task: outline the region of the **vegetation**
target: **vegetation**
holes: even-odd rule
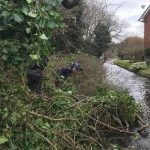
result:
[[[120,59],[127,60],[132,60],[136,62],[143,61],[144,61],[144,39],[136,36],[131,36],[133,37],[128,37],[126,38],[120,43],[116,45],[115,44],[116,50],[118,53],[118,57],[119,55]]]
[[[2,59],[8,64],[15,65],[19,65],[30,60],[33,55],[36,55],[37,59],[40,60],[49,53],[53,51],[54,47],[51,46],[51,39],[52,31],[55,29],[59,29],[63,27],[64,25],[62,21],[62,18],[57,8],[55,7],[59,4],[56,0],[50,1],[44,1],[24,0],[18,1],[12,0],[11,2],[8,0],[4,0],[6,1],[0,1],[0,41],[1,45],[0,47],[1,49],[0,53],[1,59]]]
[[[52,64],[57,64],[57,59],[55,55],[53,63],[50,62],[47,68],[47,72],[45,75],[45,87],[41,95],[33,93],[26,87],[24,78],[14,70],[10,69],[4,72],[3,66],[1,66],[0,83],[1,92],[0,95],[0,120],[1,118],[0,131],[1,134],[0,139],[0,147],[3,149],[67,149],[96,149],[105,149],[114,146],[108,143],[113,143],[109,137],[117,137],[121,135],[134,135],[134,132],[129,131],[136,119],[136,114],[139,114],[141,111],[140,107],[135,103],[134,99],[127,94],[120,91],[118,92],[107,88],[106,86],[102,85],[94,91],[90,94],[82,92],[78,82],[77,87],[75,83],[82,78],[82,82],[79,84],[85,83],[84,89],[87,90],[91,87],[88,87],[89,83],[84,81],[88,78],[81,77],[89,72],[89,69],[85,67],[82,74],[81,71],[76,77],[74,76],[65,82],[62,89],[56,89],[52,83],[53,73],[52,75],[48,74],[49,70],[56,69]],[[61,59],[64,64],[71,62],[80,56],[65,57]],[[90,76],[93,75],[93,80],[97,78],[97,75],[95,78],[95,65],[90,68]],[[93,60],[93,57],[88,56],[85,62],[83,55],[80,60],[86,64],[87,60]],[[100,63],[97,59],[97,65]]]
[[[61,0],[53,0],[49,1],[45,0],[22,0],[18,1],[14,0],[0,0],[0,149],[9,150],[16,150],[20,149],[33,150],[45,149],[56,150],[71,150],[78,149],[93,150],[113,148],[111,137],[126,136],[134,135],[132,128],[133,124],[136,120],[136,115],[141,113],[140,105],[136,104],[133,98],[126,93],[121,91],[117,91],[110,89],[102,82],[104,73],[99,59],[85,54],[75,55],[71,54],[67,55],[59,54],[53,54],[57,47],[59,51],[65,52],[66,47],[74,52],[85,45],[79,40],[87,39],[91,39],[90,43],[96,37],[97,45],[102,38],[97,35],[101,33],[100,29],[94,31],[100,21],[92,22],[86,30],[84,28],[84,24],[88,25],[87,20],[80,16],[86,13],[81,10],[82,4],[75,8],[76,12],[72,12],[70,16],[75,15],[75,20],[70,18],[68,23],[63,17],[64,12],[59,4],[63,1]],[[36,93],[30,90],[27,85],[26,69],[34,59],[39,66],[45,57],[49,57],[49,65],[44,69],[43,86],[41,93]],[[77,60],[83,65],[83,71],[78,74],[71,77],[64,82],[61,89],[55,87],[56,70],[76,60]],[[103,8],[104,16],[102,20],[108,24],[111,17]],[[110,42],[110,28],[103,34],[109,36],[109,41],[103,41],[102,46],[106,43]],[[62,48],[62,41],[58,37],[63,34],[65,43]],[[87,36],[83,38],[84,30]],[[71,29],[78,31],[76,32],[70,32]],[[65,36],[70,33],[66,39]],[[94,10],[95,17],[97,18],[96,14]],[[71,44],[68,44],[69,39]],[[93,28],[91,32],[91,25]],[[87,4],[85,6],[91,6]]]
[[[132,61],[128,60],[115,60],[114,63],[115,64],[130,71],[134,72],[144,77],[150,78],[150,67],[148,64],[147,66],[145,62],[139,62],[133,63]]]
[[[111,45],[111,36],[109,30],[109,26],[105,25],[101,23],[99,23],[96,27],[94,33],[95,31],[94,43],[95,55],[99,57],[108,49],[109,45],[110,43]]]
[[[58,51],[62,51],[66,53],[73,53],[77,52],[82,49],[83,49],[83,40],[84,30],[85,26],[83,22],[83,15],[84,5],[85,5],[83,1],[81,1],[77,6],[72,9],[68,11],[68,10],[62,8],[61,10],[63,15],[63,21],[65,24],[64,28],[60,30],[57,31],[53,36],[53,43]]]
[[[112,62],[115,62],[113,63],[122,67],[122,68],[129,69],[131,64],[131,61],[129,60],[116,60]]]
[[[130,70],[134,70],[132,71],[137,72],[140,70],[143,70],[147,68],[147,66],[145,62],[136,62],[138,63],[134,63],[130,66]]]

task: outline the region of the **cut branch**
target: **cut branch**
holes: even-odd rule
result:
[[[99,121],[88,115],[89,118],[104,126],[107,128],[111,129],[112,130],[122,133],[131,134],[129,135],[134,135],[135,133],[136,132],[131,132],[123,130],[121,130],[117,128],[111,126]]]

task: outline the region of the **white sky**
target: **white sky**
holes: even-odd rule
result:
[[[115,5],[110,6],[115,9],[116,7],[117,9],[117,5],[120,6],[116,13],[117,16],[122,20],[128,24],[126,30],[125,28],[124,35],[127,36],[131,36],[136,35],[142,37],[143,37],[144,29],[144,24],[138,21],[138,20],[143,13],[150,4],[150,0],[106,0],[109,2]],[[145,5],[145,8],[143,9],[140,7],[143,5]]]

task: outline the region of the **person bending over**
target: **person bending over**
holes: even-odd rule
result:
[[[81,67],[79,63],[77,62],[73,64],[69,67],[61,68],[59,71],[58,69],[57,76],[55,83],[55,86],[58,87],[62,86],[62,85],[67,78],[74,73],[80,71],[81,69]]]

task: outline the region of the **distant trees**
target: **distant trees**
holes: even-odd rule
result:
[[[131,53],[129,54],[136,52],[144,52],[144,39],[140,37],[136,36],[130,36],[132,37],[128,37],[123,40],[119,45],[120,45],[120,52],[125,53]]]
[[[85,51],[91,54],[98,56],[98,57],[102,55],[108,48],[111,43],[113,37],[114,38],[118,38],[120,35],[122,27],[119,21],[119,19],[117,20],[113,12],[113,16],[111,11],[110,13],[108,10],[108,6],[109,4],[104,0],[100,0],[102,1],[90,1],[87,3],[86,4],[86,8],[84,11],[84,20],[83,20],[86,26],[84,37]]]
[[[71,10],[67,11],[65,9],[61,8],[62,13],[63,11],[64,21],[65,25],[63,30],[58,30],[53,33],[53,44],[59,52],[60,51],[67,52],[72,52],[83,51],[99,57],[99,56],[103,55],[101,54],[106,51],[110,44],[112,40],[112,38],[118,38],[121,32],[122,27],[119,22],[112,13],[108,11],[108,5],[105,0],[102,0],[98,2],[96,0],[92,1],[87,1],[83,0],[78,3],[78,5]]]
[[[144,59],[144,39],[140,37],[136,36],[130,36],[132,37],[128,37],[123,40],[123,41],[118,44],[118,54],[122,57],[124,57],[124,59],[142,60]]]

